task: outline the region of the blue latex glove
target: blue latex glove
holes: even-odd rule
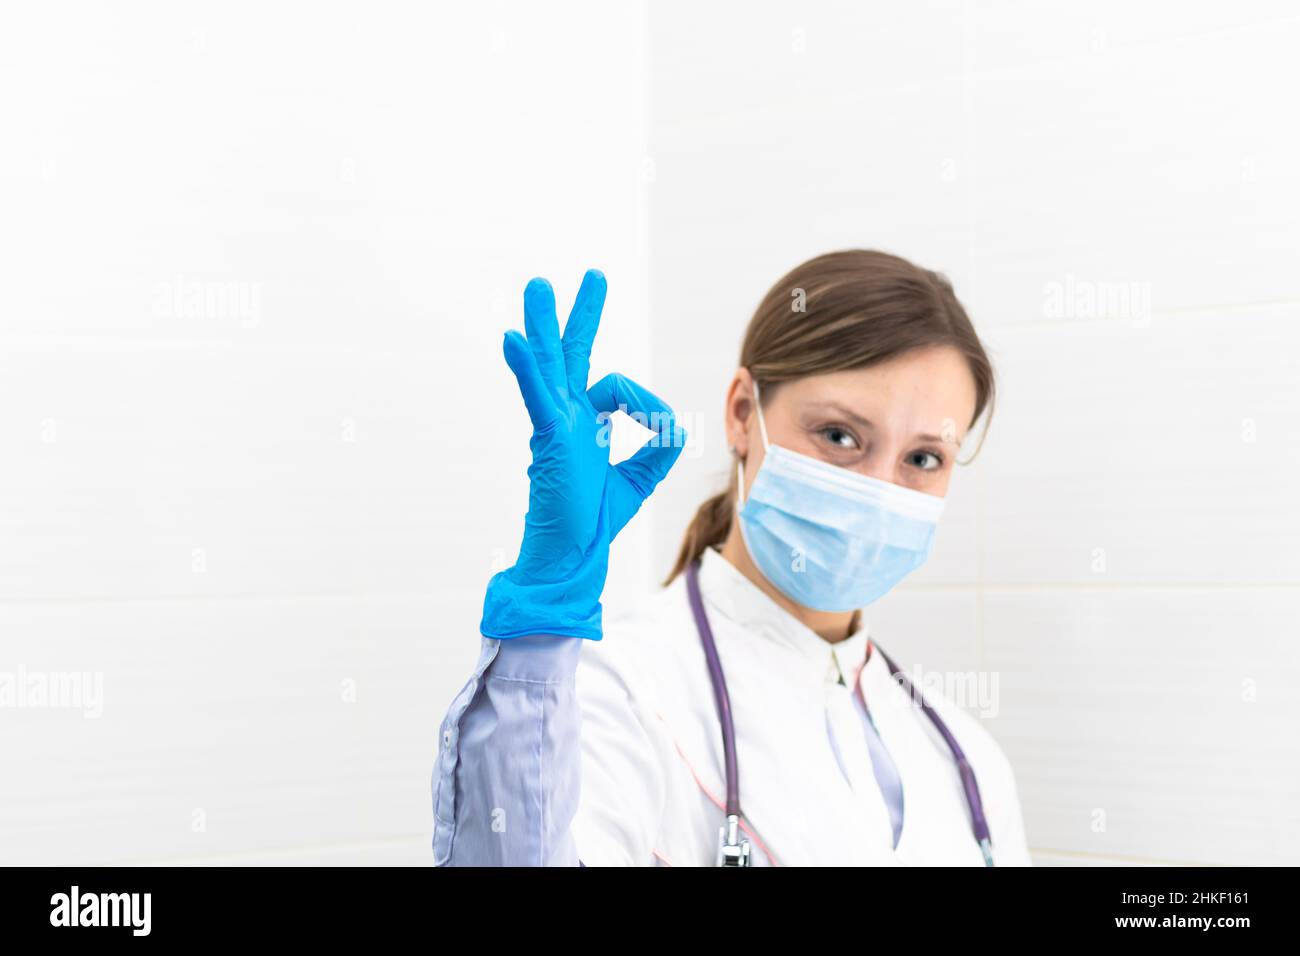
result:
[[[515,375],[532,423],[529,505],[520,553],[514,566],[493,576],[487,590],[481,628],[484,636],[501,639],[543,634],[599,640],[602,636],[600,597],[606,580],[610,543],[674,464],[685,442],[685,433],[676,423],[670,408],[652,393],[619,374],[610,374],[587,389],[590,354],[605,299],[606,283],[602,272],[586,272],[561,339],[553,290],[545,279],[533,278],[524,291],[525,336],[513,330],[505,334],[505,359]],[[657,434],[628,460],[614,467],[609,464],[609,413],[621,408]]]

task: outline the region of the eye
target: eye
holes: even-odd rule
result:
[[[939,454],[926,450],[918,450],[909,455],[907,460],[910,465],[924,471],[933,471],[943,466],[943,458]]]
[[[856,437],[848,430],[839,426],[828,426],[820,430],[820,434],[828,441],[838,449],[845,450],[854,450],[860,447]]]

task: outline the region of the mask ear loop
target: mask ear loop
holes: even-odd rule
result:
[[[753,387],[756,413],[765,451],[766,453],[770,448],[761,407],[757,380],[753,380]],[[737,509],[743,506],[745,486],[744,482],[743,461],[738,455],[737,460]]]
[[[755,403],[755,407],[762,439],[764,444],[765,452],[770,449],[761,407],[761,401],[759,395],[758,383],[755,379],[753,383]]]

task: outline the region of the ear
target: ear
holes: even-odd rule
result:
[[[725,431],[727,442],[737,456],[744,459],[749,451],[749,433],[754,411],[753,379],[748,370],[742,367],[738,369],[727,389],[724,416]]]

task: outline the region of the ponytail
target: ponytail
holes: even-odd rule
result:
[[[726,490],[710,497],[700,506],[687,529],[678,557],[664,584],[668,585],[692,563],[699,559],[707,548],[721,546],[729,534],[735,506],[735,479],[731,479]]]

